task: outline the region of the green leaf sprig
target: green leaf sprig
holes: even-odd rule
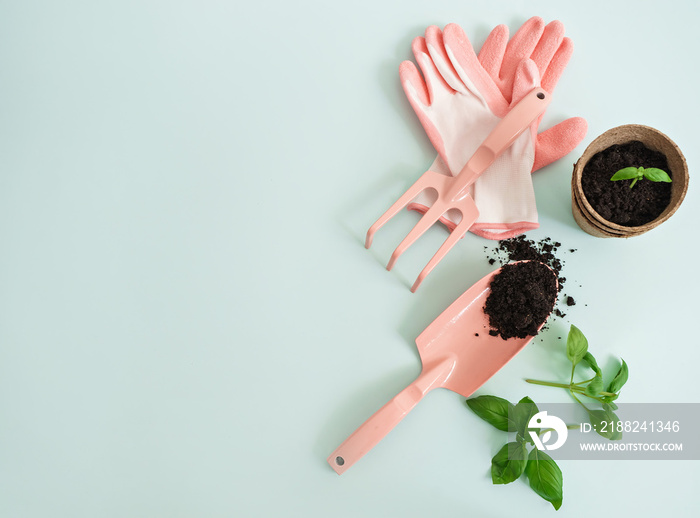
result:
[[[602,373],[595,358],[588,350],[588,341],[581,331],[576,326],[571,325],[566,344],[566,354],[572,365],[569,383],[562,383],[529,379],[524,380],[532,384],[563,388],[569,391],[571,395],[586,411],[594,430],[602,436],[611,440],[620,440],[623,434],[617,430],[617,425],[611,428],[599,426],[602,421],[620,421],[613,411],[618,408],[614,402],[619,396],[620,391],[627,381],[629,376],[629,370],[625,361],[621,359],[621,364],[615,376],[606,386],[604,382]],[[577,382],[573,381],[577,365],[583,365],[592,370],[595,375],[591,378]],[[601,403],[601,409],[591,409],[582,402],[579,396],[583,396]]]
[[[638,180],[645,178],[654,182],[662,182],[671,183],[672,180],[668,174],[661,169],[657,168],[631,167],[627,167],[618,171],[611,177],[611,181],[627,180],[631,179],[633,180],[630,185],[630,188],[634,187]]]
[[[534,447],[528,452],[528,443],[533,443],[527,429],[530,419],[539,411],[537,405],[527,396],[514,405],[504,398],[488,395],[467,399],[467,406],[479,417],[501,431],[515,433],[515,440],[507,442],[492,458],[491,469],[492,483],[497,484],[508,484],[518,479],[524,474],[532,490],[558,510],[563,503],[563,475],[555,461],[544,452]],[[605,386],[601,370],[595,358],[588,350],[588,341],[579,329],[572,325],[567,338],[566,353],[572,364],[569,384],[528,379],[528,383],[567,389],[575,400],[586,410],[593,429],[602,436],[610,440],[620,439],[622,435],[617,426],[608,427],[601,424],[620,421],[613,411],[618,408],[614,402],[619,396],[619,391],[627,381],[629,374],[627,365],[624,360],[613,379]],[[593,370],[594,376],[584,381],[574,382],[574,377],[578,364]],[[601,409],[591,409],[580,400],[579,396],[595,400],[601,404]],[[579,424],[567,425],[571,429],[579,428]],[[549,430],[543,429],[537,432],[542,435]]]
[[[466,400],[467,405],[481,418],[499,430],[506,432],[515,432],[515,441],[507,442],[492,459],[491,468],[492,483],[497,484],[510,484],[525,474],[533,491],[552,504],[557,511],[561,506],[563,499],[563,475],[555,461],[545,453],[533,447],[528,454],[528,444],[533,442],[527,431],[529,420],[539,411],[536,404],[528,397],[524,397],[515,405],[500,397],[485,395]],[[540,435],[548,430],[539,430]],[[572,424],[571,429],[578,426]]]

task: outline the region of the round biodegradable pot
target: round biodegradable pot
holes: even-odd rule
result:
[[[687,163],[678,146],[665,134],[651,127],[640,125],[623,125],[609,130],[597,137],[587,148],[579,160],[575,163],[572,178],[572,210],[575,221],[583,231],[597,237],[616,237],[628,238],[642,234],[660,225],[674,214],[682,202],[687,191],[689,178]],[[582,176],[586,165],[596,154],[616,145],[627,144],[638,140],[651,150],[663,153],[668,164],[668,172],[672,179],[671,185],[670,201],[664,210],[654,219],[644,224],[636,226],[626,226],[607,220],[596,211],[586,198],[582,184]]]

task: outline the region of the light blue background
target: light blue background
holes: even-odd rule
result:
[[[374,450],[339,478],[324,458],[369,415],[414,378],[421,368],[413,341],[420,331],[468,286],[490,270],[483,247],[493,244],[469,234],[413,296],[407,288],[446,234],[435,228],[388,273],[382,268],[398,240],[416,220],[406,213],[379,235],[371,252],[361,246],[365,229],[431,162],[434,154],[399,86],[399,62],[411,58],[410,41],[430,24],[460,23],[478,48],[492,27],[505,22],[513,31],[532,14],[563,21],[576,49],[542,126],[576,115],[588,118],[590,133],[575,152],[534,175],[541,226],[530,238],[552,237],[579,252],[565,256],[568,287],[580,303],[485,385],[478,393],[553,402],[568,401],[566,392],[525,385],[523,376],[556,379],[565,368],[560,337],[572,322],[582,329],[608,374],[619,354],[630,364],[631,377],[622,397],[628,402],[699,402],[697,308],[698,147],[698,9],[695,2],[423,1],[292,2],[27,0],[0,2],[0,513],[8,517],[448,516],[541,516],[555,512],[520,480],[506,488],[490,484],[489,461],[504,439],[465,408],[462,397],[447,391],[433,392]],[[569,187],[572,165],[595,135],[625,122],[647,124],[666,132],[684,151],[693,177],[683,207],[657,231],[627,241],[596,239],[580,231],[571,216]],[[560,516],[697,516],[698,462],[562,462],[566,493]]]

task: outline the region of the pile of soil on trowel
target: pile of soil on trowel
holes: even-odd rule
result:
[[[551,312],[557,299],[557,281],[553,270],[543,263],[535,260],[504,265],[500,273],[495,276],[490,285],[491,290],[486,300],[484,311],[489,318],[489,324],[492,329],[488,332],[493,336],[501,336],[504,340],[515,337],[522,338],[536,335]]]

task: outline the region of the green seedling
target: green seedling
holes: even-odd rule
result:
[[[525,381],[532,384],[561,388],[566,389],[577,402],[586,410],[591,424],[596,425],[603,419],[610,421],[619,421],[614,412],[618,407],[614,402],[619,396],[620,390],[628,380],[629,372],[626,362],[621,359],[621,364],[616,374],[606,386],[603,380],[603,376],[595,358],[588,350],[588,341],[581,331],[572,324],[567,338],[566,353],[572,365],[569,383],[565,383],[527,379]],[[609,428],[594,426],[594,430],[602,436],[610,440],[620,440],[623,434],[615,427]],[[574,377],[577,365],[582,365],[593,371],[594,376],[583,381],[575,382]],[[591,409],[583,403],[580,397],[584,397],[602,404],[602,409]]]
[[[533,442],[527,431],[530,419],[539,411],[537,405],[527,396],[516,404],[497,396],[485,395],[466,400],[468,407],[479,417],[499,430],[515,434],[515,440],[506,443],[492,459],[491,474],[493,484],[507,484],[519,479],[524,473],[532,490],[559,510],[563,500],[563,475],[555,461],[544,452],[534,447],[528,452],[528,448]],[[564,383],[526,379],[528,383],[567,389],[573,398],[584,408],[595,431],[609,440],[620,440],[622,435],[617,426],[605,427],[600,424],[620,421],[613,411],[618,408],[614,402],[619,397],[619,392],[628,379],[628,368],[624,360],[612,380],[605,386],[602,373],[595,358],[588,350],[588,341],[579,329],[572,325],[567,338],[566,354],[572,365],[569,383]],[[574,377],[578,364],[592,370],[594,377],[575,383]],[[600,403],[601,408],[590,408],[581,401],[584,397]],[[567,427],[573,429],[579,428],[581,424],[572,424]],[[543,429],[537,433],[542,434],[549,430]]]
[[[612,176],[611,181],[628,180],[632,179],[630,186],[631,189],[637,182],[637,181],[644,178],[654,182],[664,182],[669,183],[673,181],[668,174],[661,169],[655,168],[633,167],[627,167],[618,171]]]

